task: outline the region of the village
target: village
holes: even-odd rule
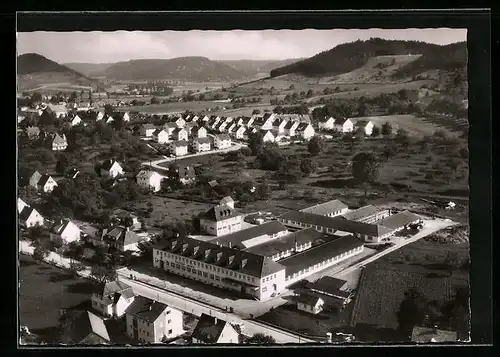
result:
[[[264,322],[258,318],[291,303],[297,311],[312,317],[331,312],[340,314],[356,300],[359,275],[367,264],[420,239],[459,223],[439,215],[436,210],[453,211],[456,205],[454,201],[435,198],[426,200],[435,210],[415,213],[395,202],[382,205],[370,204],[365,197],[351,205],[336,199],[322,201],[307,207],[283,211],[267,202],[271,188],[265,181],[227,190],[221,177],[209,167],[202,171],[196,159],[213,156],[257,156],[269,166],[281,158],[272,156],[282,148],[306,146],[310,152],[320,151],[325,142],[343,140],[357,141],[394,135],[390,123],[385,122],[380,129],[371,120],[325,117],[314,123],[308,115],[267,113],[260,115],[228,117],[196,113],[157,115],[119,111],[109,105],[100,109],[42,102],[31,107],[19,107],[18,117],[20,150],[44,150],[54,157],[52,163],[20,166],[18,207],[21,252],[66,268],[74,273],[97,281],[100,288],[91,295],[91,308],[68,322],[67,331],[75,330],[72,326],[89,326],[85,332],[65,333],[65,344],[202,343],[279,343],[352,341],[356,336],[345,331],[318,336]],[[207,209],[154,227],[147,219],[163,208],[148,204],[148,210],[113,209],[98,215],[98,207],[89,207],[96,192],[80,193],[83,184],[88,191],[106,189],[107,206],[114,207],[124,196],[129,203],[138,198],[177,193],[186,190],[185,197],[197,197],[189,192],[198,185],[214,191]],[[85,162],[83,151],[96,147],[96,158],[106,134],[113,140],[134,138],[134,147],[124,153],[113,147],[106,160]],[[371,164],[369,155],[361,155],[349,164],[367,172]],[[244,207],[246,202],[264,202],[258,212]],[[84,147],[79,142],[88,133],[90,146]],[[402,129],[395,137],[407,135]],[[140,145],[141,155],[134,157]],[[425,327],[414,328],[414,334]]]

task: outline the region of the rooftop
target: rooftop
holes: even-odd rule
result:
[[[405,226],[414,222],[421,219],[420,217],[408,211],[404,211],[388,217],[377,222],[377,224],[388,228],[392,230]]]
[[[309,249],[284,259],[280,260],[280,264],[286,267],[286,272],[287,276],[305,269],[329,258],[335,257],[352,249],[363,246],[363,242],[352,236],[345,236],[330,241],[326,243]]]
[[[308,283],[305,287],[315,292],[321,293],[332,296],[337,296],[344,297],[347,293],[340,289],[346,285],[347,281],[327,276],[325,276],[312,283]]]
[[[348,208],[349,207],[339,200],[332,200],[326,202],[309,207],[301,210],[301,212],[312,213],[318,215],[323,215],[325,216],[329,214],[343,210]]]
[[[271,221],[266,223],[252,227],[247,229],[241,230],[237,232],[212,239],[211,242],[217,243],[221,245],[226,246],[238,247],[242,249],[246,248],[245,241],[267,234],[270,235],[285,231],[288,229],[278,221]]]
[[[382,210],[372,205],[368,205],[358,209],[348,212],[341,216],[349,220],[358,220],[371,216],[380,212]]]
[[[227,323],[226,321],[204,314],[202,314],[193,332],[192,337],[205,343],[217,343],[220,336]]]
[[[104,238],[121,244],[126,245],[137,243],[144,240],[134,232],[130,231],[123,227],[115,227],[109,230],[103,230],[103,234]]]
[[[203,218],[211,220],[219,221],[224,220],[235,217],[240,216],[240,214],[234,209],[227,205],[217,205],[208,210],[203,216]]]
[[[307,294],[302,294],[297,297],[297,302],[298,302],[311,306],[315,306],[318,302],[318,300],[324,301],[321,298],[312,294],[309,294],[305,293]]]
[[[126,310],[126,314],[132,315],[140,319],[151,323],[155,322],[158,318],[168,307],[168,306],[162,303],[155,301],[149,299],[142,296],[137,296],[132,303]]]

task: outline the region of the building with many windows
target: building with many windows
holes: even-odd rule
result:
[[[238,249],[221,246],[214,243],[201,241],[187,237],[164,240],[158,243],[153,249],[153,266],[171,273],[238,293],[245,297],[254,298],[263,301],[270,299],[280,293],[285,287],[285,268],[280,264],[275,262],[269,258],[242,251]]]
[[[201,230],[211,235],[219,236],[232,233],[241,230],[242,220],[242,216],[233,208],[227,205],[218,205],[213,207],[200,217],[200,226]]]

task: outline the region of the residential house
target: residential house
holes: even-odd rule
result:
[[[65,326],[61,339],[61,343],[65,345],[106,345],[111,344],[110,330],[109,331],[105,321],[101,318],[89,311],[85,311],[77,316],[75,319],[71,320],[67,326]]]
[[[142,136],[150,137],[152,136],[156,129],[156,128],[153,124],[149,123],[144,123],[146,124],[143,124],[140,131]]]
[[[211,141],[209,138],[205,137],[201,138],[198,138],[193,141],[193,144],[195,152],[201,152],[210,151],[211,149]]]
[[[224,132],[224,128],[225,128],[227,124],[224,120],[220,120],[217,124],[214,125],[213,130],[217,132],[222,133]]]
[[[273,113],[265,113],[263,117],[262,118],[263,122],[260,128],[260,129],[265,130],[270,130],[273,128],[273,124],[275,120],[277,117],[277,115]]]
[[[172,167],[174,168],[176,177],[178,181],[184,185],[190,184],[194,182],[196,180],[196,176],[195,171],[193,167],[188,165],[173,165]]]
[[[61,151],[66,150],[66,149],[68,145],[65,134],[61,134],[63,135],[61,137],[57,132],[53,137],[50,143],[53,151]]]
[[[26,133],[29,139],[36,139],[38,138],[40,134],[40,130],[39,127],[28,126],[26,129]]]
[[[42,176],[38,171],[34,170],[20,170],[19,173],[19,181],[21,186],[25,186],[28,185],[36,189],[38,189],[38,183]]]
[[[153,139],[154,140],[160,144],[164,144],[169,142],[169,136],[168,132],[163,129],[156,129],[153,133],[152,135]]]
[[[188,155],[188,142],[184,140],[181,141],[176,141],[170,142],[170,151],[171,149],[173,155],[178,156]]]
[[[113,122],[114,120],[113,116],[108,114],[106,114],[104,118],[107,125],[108,124],[109,124]]]
[[[299,123],[295,121],[289,121],[285,124],[284,129],[284,133],[286,136],[293,137],[296,135],[296,130],[299,125]]]
[[[151,189],[155,192],[160,191],[161,187],[161,182],[165,177],[157,172],[149,170],[142,170],[136,175],[137,183],[141,188],[146,189]]]
[[[218,134],[220,135],[215,135],[214,143],[216,148],[219,150],[226,149],[230,147],[231,147],[231,139],[229,135],[225,134]]]
[[[457,332],[453,331],[444,330],[433,327],[415,326],[412,331],[411,341],[419,343],[454,343],[458,342],[458,336]]]
[[[253,124],[255,120],[255,117],[251,116],[253,117],[241,117],[237,122],[238,125],[243,125],[247,127],[251,127]]]
[[[168,133],[170,139],[173,135],[174,130],[178,129],[178,128],[175,123],[168,122],[163,125],[163,129]]]
[[[229,323],[216,317],[213,317],[203,313],[200,318],[192,334],[192,344],[235,344],[239,343],[239,334],[233,326]]]
[[[138,249],[137,244],[145,239],[134,233],[136,232],[131,231],[129,227],[121,227],[117,226],[110,229],[104,229],[102,233],[102,239],[107,245],[115,248],[122,252],[127,251],[137,251]]]
[[[188,134],[186,130],[182,128],[177,128],[173,130],[171,135],[172,139],[172,140],[181,141],[187,141],[188,139]]]
[[[206,138],[207,134],[207,129],[201,126],[196,126],[191,129],[191,134],[193,138],[197,139]]]
[[[275,138],[273,134],[270,130],[263,130],[261,129],[260,131],[262,135],[262,140],[264,143],[268,142],[272,142],[271,143],[275,141]]]
[[[354,127],[357,129],[363,130],[365,135],[368,136],[372,136],[373,124],[371,121],[367,120],[360,120],[355,122]]]
[[[185,126],[186,122],[182,117],[173,117],[169,122],[173,124],[178,128],[183,128]]]
[[[29,207],[30,206],[26,203],[20,198],[19,197],[17,201],[17,205],[18,215],[25,207]]]
[[[230,207],[232,209],[234,209],[234,203],[235,203],[231,196],[226,196],[220,200],[219,205],[226,205]]]
[[[201,121],[206,123],[207,122],[210,120],[210,117],[206,115],[204,115],[201,119]]]
[[[93,293],[91,300],[93,309],[101,313],[102,315],[107,316],[120,317],[124,315],[126,310],[133,302],[135,298],[135,295],[132,288],[121,281],[116,280],[103,284],[99,292]]]
[[[42,176],[41,177],[37,184],[37,189],[39,189],[46,193],[49,193],[53,191],[54,187],[58,186],[57,185],[57,182],[49,175],[46,174]]]
[[[61,238],[65,243],[76,242],[80,241],[81,235],[81,231],[79,227],[69,220],[65,219],[55,223],[51,228],[49,234],[51,240],[58,238]]]
[[[308,123],[300,123],[296,129],[295,131],[297,136],[299,136],[305,140],[309,140],[311,138],[315,135],[315,131],[312,125]]]
[[[210,116],[210,118],[208,122],[207,123],[207,127],[211,129],[215,129],[216,125],[221,121],[221,118],[217,116]]]
[[[116,161],[111,159],[103,162],[100,167],[100,175],[104,177],[116,178],[117,176],[122,175],[124,174],[123,169],[119,163]]]
[[[333,128],[333,129],[341,133],[349,133],[353,131],[354,129],[354,125],[352,121],[350,119],[346,118],[340,118],[335,120]]]
[[[132,303],[126,310],[126,315],[127,335],[135,341],[142,343],[159,343],[163,341],[161,340],[174,338],[184,333],[183,326],[183,316],[182,312],[160,302],[154,301],[142,296],[137,296]]]
[[[236,121],[234,121],[230,123],[227,127],[227,133],[231,135],[233,132],[234,131],[236,130],[237,126]]]
[[[72,126],[74,126],[78,125],[82,123],[82,119],[77,115],[76,115],[71,119],[70,124]]]
[[[233,208],[227,205],[217,205],[208,210],[200,219],[200,226],[202,230],[211,235],[219,236],[239,231],[242,225],[242,216]]]
[[[44,219],[34,208],[27,206],[19,213],[19,217],[20,225],[24,227],[28,228],[36,226],[43,226],[44,222]]]
[[[318,122],[318,129],[323,130],[333,130],[334,128],[335,119],[332,117],[323,117],[325,118],[320,118]]]
[[[308,294],[302,294],[297,297],[297,310],[302,311],[315,315],[323,311],[324,304],[324,300],[317,296]]]
[[[277,118],[273,123],[273,131],[277,132],[279,134],[284,134],[285,132],[285,127],[288,122],[288,120],[284,118]]]
[[[188,137],[192,135],[192,129],[197,125],[193,122],[187,122],[184,127],[183,129],[187,132],[188,136]]]
[[[245,135],[247,131],[247,128],[244,126],[242,125],[238,127],[237,128],[234,133],[236,139],[241,140],[245,138]]]

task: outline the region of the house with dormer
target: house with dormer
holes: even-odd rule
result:
[[[92,304],[92,308],[104,316],[109,317],[120,317],[124,315],[126,310],[133,302],[135,298],[135,295],[132,288],[121,281],[115,280],[103,284],[98,292],[93,293],[91,298]]]

